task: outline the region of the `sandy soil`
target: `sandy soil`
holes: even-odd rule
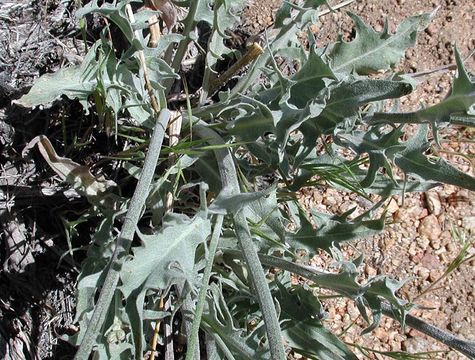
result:
[[[475,340],[475,263],[473,259],[460,267],[435,286],[433,290],[419,297],[420,293],[437,280],[459,253],[462,246],[460,239],[452,235],[452,229],[458,229],[467,241],[471,241],[475,230],[475,197],[473,193],[448,185],[423,194],[406,195],[403,205],[402,197],[395,197],[389,209],[393,221],[382,234],[346,247],[346,254],[351,257],[363,252],[366,257],[364,271],[367,277],[386,274],[400,280],[409,279],[399,294],[422,307],[412,313],[442,328],[447,329],[469,340]],[[473,26],[475,15],[475,5],[472,1],[442,0],[425,0],[409,1],[399,0],[377,1],[367,0],[355,2],[344,9],[358,14],[377,30],[382,30],[386,16],[391,31],[407,16],[433,11],[439,7],[432,23],[419,37],[416,47],[408,50],[397,70],[407,73],[419,73],[453,64],[455,44],[466,61],[466,68],[475,73],[475,30]],[[414,352],[443,350],[434,357],[446,359],[461,359],[466,357],[447,349],[414,330],[402,331],[399,325],[390,319],[383,320],[379,328],[364,336],[359,335],[365,324],[354,304],[345,300],[325,302],[330,315],[325,324],[337,333],[351,326],[343,337],[345,341],[382,351],[404,350]],[[418,77],[419,85],[415,92],[402,99],[401,108],[407,111],[434,104],[443,99],[449,91],[454,71],[445,70]],[[464,129],[452,129],[443,131],[443,155],[460,169],[473,174],[473,133]],[[341,213],[358,204],[357,196],[336,191],[332,189],[307,189],[301,193],[301,202],[308,208],[312,207],[322,212]],[[340,32],[346,40],[352,37],[352,23],[343,10],[320,18],[321,23],[313,27],[318,45],[322,46],[335,39]],[[245,25],[250,33],[257,33],[272,23],[274,14],[281,2],[274,0],[263,0],[250,5],[246,10]],[[317,266],[325,266],[327,259],[323,256],[314,258],[312,263]],[[384,359],[385,355],[371,353],[369,358]],[[473,245],[469,249],[469,257],[475,253]],[[467,154],[471,161],[455,154]]]

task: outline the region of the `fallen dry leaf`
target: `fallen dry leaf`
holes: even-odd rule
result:
[[[145,6],[150,8],[153,10],[157,10],[161,12],[161,17],[164,22],[169,30],[173,27],[176,21],[177,13],[175,8],[173,4],[167,0],[145,0]]]
[[[43,135],[39,135],[30,141],[25,147],[21,153],[24,158],[30,150],[36,145],[44,159],[48,162],[49,165],[62,180],[67,182],[72,185],[75,190],[80,194],[86,196],[91,203],[102,203],[103,196],[107,191],[116,186],[114,181],[104,179],[103,177],[95,177],[90,171],[88,167],[77,163],[68,158],[58,156],[49,139]]]

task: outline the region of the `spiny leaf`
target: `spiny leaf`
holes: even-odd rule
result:
[[[401,323],[404,326],[406,312],[410,307],[405,300],[403,300],[397,297],[396,292],[404,285],[405,281],[399,281],[382,276],[379,276],[369,280],[367,284],[364,287],[366,288],[365,295],[356,299],[359,310],[369,325],[361,334],[369,333],[379,325],[382,313],[381,303],[384,299],[390,303],[394,312]],[[371,309],[373,318],[371,323],[366,315],[365,305],[369,305]]]
[[[373,220],[368,220],[352,222],[347,219],[334,217],[325,214],[313,212],[317,225],[316,231],[304,213],[300,212],[300,217],[301,227],[296,233],[288,236],[287,241],[291,247],[297,250],[299,249],[307,251],[309,256],[313,255],[317,249],[322,249],[328,251],[334,246],[338,246],[338,243],[354,239],[368,237],[376,234],[382,231],[384,227],[384,216],[379,219]]]
[[[183,215],[167,214],[163,221],[163,228],[157,233],[153,235],[138,234],[144,245],[133,248],[133,257],[124,263],[120,275],[122,283],[119,287],[126,300],[126,308],[135,345],[136,356],[141,358],[143,343],[143,318],[142,311],[144,303],[145,294],[148,289],[165,289],[178,278],[191,280],[195,259],[195,252],[198,245],[206,240],[211,231],[210,221],[200,214],[191,219]]]
[[[416,135],[406,142],[406,148],[402,151],[395,154],[394,163],[406,173],[414,175],[421,179],[425,180],[441,182],[458,186],[475,191],[475,178],[464,172],[458,170],[449,164],[448,162],[441,158],[431,162],[424,154],[429,148],[429,144],[427,140],[428,124],[423,124]]]
[[[243,207],[248,208],[252,202],[258,202],[261,198],[266,197],[274,193],[275,193],[275,187],[273,186],[263,191],[255,192],[244,193],[234,194],[230,194],[225,188],[220,192],[209,208],[210,213],[220,214],[233,213],[240,211]]]
[[[395,34],[388,33],[388,26],[386,21],[384,29],[380,32],[374,30],[363,22],[361,18],[354,14],[347,13],[353,20],[355,24],[356,35],[354,40],[348,43],[343,41],[341,37],[333,46],[328,54],[332,68],[336,72],[343,72],[347,73],[354,71],[359,74],[370,74],[382,70],[386,70],[394,66],[404,55],[405,50],[415,44],[417,32],[422,31],[429,23],[435,14],[435,12],[406,18],[397,28]]]
[[[322,112],[315,121],[315,126],[323,133],[328,133],[334,129],[336,125],[345,119],[354,116],[358,114],[359,107],[371,102],[387,99],[398,98],[408,94],[413,90],[412,86],[409,82],[399,81],[364,79],[360,80],[350,76],[341,83],[333,86],[330,92],[330,99],[326,101],[326,105]]]
[[[315,297],[311,291],[300,286],[289,292],[286,285],[277,283],[279,292],[275,293],[281,307],[281,317],[283,324],[283,334],[285,334],[288,345],[294,349],[297,353],[304,355],[310,359],[333,360],[356,360],[357,358],[340,339],[333,334],[322,325],[319,319],[323,314],[323,310],[318,298]]]
[[[210,221],[199,215],[195,216],[193,219],[189,219],[185,216],[173,215],[168,215],[164,220],[164,225],[160,232],[153,235],[139,234],[143,244],[142,246],[133,248],[133,257],[125,263],[121,272],[122,284],[120,288],[126,297],[130,295],[133,291],[143,284],[148,288],[166,288],[175,277],[179,277],[185,274],[189,275],[193,267],[196,247],[207,238],[211,231]],[[183,273],[173,271],[169,266],[174,263],[178,264]]]
[[[202,325],[208,335],[215,339],[218,347],[225,356],[221,356],[221,358],[237,359],[241,360],[252,359],[270,359],[270,354],[268,348],[262,347],[256,338],[256,331],[250,334],[235,326],[237,322],[227,305],[221,284],[210,284],[210,296],[207,298],[208,302],[208,313],[203,313],[203,321]]]
[[[89,51],[81,65],[63,68],[52,74],[45,74],[38,79],[28,93],[13,103],[18,105],[31,108],[38,105],[50,103],[64,95],[71,99],[78,99],[86,110],[87,108],[87,97],[96,89],[97,83],[96,74],[100,64],[95,60],[96,52],[100,44],[98,40]]]
[[[451,92],[444,100],[437,104],[422,110],[406,113],[375,113],[370,120],[371,123],[385,122],[394,123],[431,123],[434,127],[433,131],[435,135],[439,123],[446,122],[452,122],[457,123],[457,120],[461,120],[463,125],[469,126],[473,126],[473,120],[475,113],[475,83],[468,74],[463,64],[459,51],[455,47],[455,55],[457,64],[458,74],[454,80]]]

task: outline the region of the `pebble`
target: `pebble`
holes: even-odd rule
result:
[[[433,310],[438,308],[439,307],[439,303],[434,300],[429,299],[426,299],[419,301],[420,305],[429,310]],[[432,311],[426,311],[427,314],[426,317],[432,317],[434,314],[434,312]]]
[[[374,332],[375,337],[382,341],[383,343],[387,343],[389,339],[389,335],[387,331],[380,327],[379,327],[375,329]]]
[[[441,246],[441,242],[440,238],[436,238],[430,241],[430,243],[431,247],[436,250],[438,250]]]
[[[319,191],[316,190],[312,192],[312,197],[315,203],[321,203],[323,199],[323,197]]]
[[[424,209],[426,208],[422,209],[421,213],[419,214],[418,219],[422,219],[428,216],[429,214],[429,213],[428,209]]]
[[[358,309],[354,303],[355,302],[349,302],[348,305],[347,309],[348,313],[351,317],[352,319],[356,319],[360,314],[359,310]]]
[[[410,353],[417,353],[427,351],[427,348],[431,346],[428,344],[427,340],[420,338],[409,338],[402,343],[402,349]]]
[[[409,255],[414,256],[418,253],[417,252],[416,247],[417,247],[415,242],[411,242],[411,243],[408,250]]]
[[[439,258],[435,255],[430,252],[426,252],[422,258],[420,262],[421,265],[429,269],[437,269],[441,267],[441,264]]]
[[[442,210],[442,207],[439,195],[435,192],[430,191],[425,193],[425,198],[428,208],[429,212],[437,216],[441,214]]]
[[[422,219],[418,229],[420,235],[425,235],[430,241],[431,239],[431,244],[432,246],[432,242],[437,240],[442,232],[442,230],[439,223],[437,217],[433,214],[431,214]]]
[[[419,278],[423,281],[427,280],[428,279],[430,274],[430,270],[424,267],[417,265],[414,269],[414,271]]]
[[[475,216],[468,216],[463,218],[462,223],[464,229],[469,231],[473,233],[475,230]]]
[[[431,282],[435,282],[437,280],[442,276],[443,272],[439,269],[435,269],[431,270],[429,275],[429,279]]]
[[[437,27],[433,23],[429,25],[425,30],[425,31],[429,36],[433,36],[437,31]]]
[[[388,214],[393,214],[400,209],[399,208],[399,207],[396,200],[393,198],[392,198],[388,205],[387,210]]]
[[[457,299],[452,295],[447,298],[447,302],[451,304],[455,304],[453,305],[457,304]]]
[[[370,277],[375,277],[377,274],[377,270],[368,264],[366,264],[365,267],[365,273]]]
[[[429,239],[426,237],[424,236],[420,236],[416,238],[416,241],[418,245],[422,250],[426,250],[428,247],[430,243]]]

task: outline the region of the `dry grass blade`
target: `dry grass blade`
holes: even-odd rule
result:
[[[419,293],[413,300],[414,301],[418,299],[426,294],[432,290],[435,290],[435,286],[438,284],[449,275],[465,262],[469,261],[475,257],[475,254],[467,257],[468,251],[473,244],[473,240],[471,241],[466,241],[463,234],[456,228],[452,228],[452,237],[461,241],[463,245],[460,251],[454,260],[451,261],[447,267],[444,273],[431,284],[426,288]]]

